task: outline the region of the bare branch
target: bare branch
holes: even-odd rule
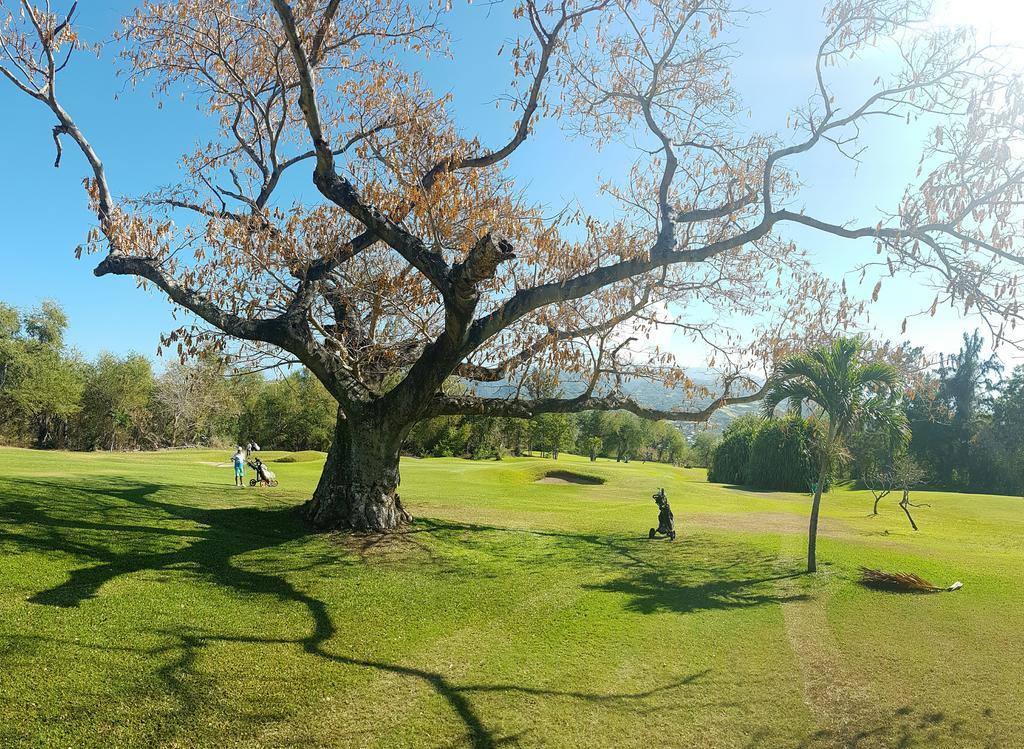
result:
[[[646,419],[685,422],[706,422],[717,410],[732,405],[755,402],[764,396],[768,385],[763,385],[754,392],[739,396],[728,395],[733,381],[727,383],[723,394],[701,409],[692,411],[656,409],[641,405],[633,399],[615,393],[605,396],[594,396],[587,393],[574,398],[510,399],[439,395],[429,410],[428,416],[471,415],[529,418],[541,413],[572,413],[590,410],[610,411],[615,410],[627,411]]]

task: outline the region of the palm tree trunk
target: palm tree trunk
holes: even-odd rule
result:
[[[812,573],[816,572],[816,542],[820,505],[823,485],[827,474],[827,465],[823,464],[820,469],[818,480],[815,488],[809,523],[808,540],[807,573]]]

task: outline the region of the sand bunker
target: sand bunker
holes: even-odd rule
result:
[[[599,485],[604,483],[603,479],[593,476],[584,475],[566,471],[551,471],[546,474],[535,482],[543,484],[562,484],[591,485]]]

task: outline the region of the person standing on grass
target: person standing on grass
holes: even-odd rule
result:
[[[243,448],[239,445],[233,457],[233,461],[235,481],[235,485],[239,487],[244,487],[244,472],[245,456],[243,452]]]

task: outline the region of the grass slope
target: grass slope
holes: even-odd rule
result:
[[[648,747],[1006,747],[1021,746],[1024,609],[1022,605],[1024,502],[1013,498],[931,494],[915,535],[892,501],[873,519],[867,495],[841,490],[826,496],[819,549],[825,572],[812,578],[801,576],[807,497],[744,491],[706,483],[701,472],[651,465],[518,458],[500,463],[439,459],[404,461],[402,497],[418,520],[401,538],[309,536],[291,511],[314,487],[321,463],[275,464],[281,488],[233,490],[225,454],[196,451],[122,455],[46,453],[0,449],[0,747]],[[957,593],[915,596],[869,591],[852,582],[859,564],[915,571],[936,583],[966,582]],[[644,538],[657,513],[650,495],[663,485],[682,533],[674,544]],[[534,481],[556,468],[605,478],[603,485],[541,485]]]

